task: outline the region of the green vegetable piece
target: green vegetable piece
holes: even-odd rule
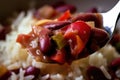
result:
[[[58,49],[61,49],[66,45],[66,41],[61,33],[59,33],[57,34],[52,36],[52,38],[56,43],[58,47]]]

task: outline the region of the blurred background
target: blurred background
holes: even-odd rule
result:
[[[6,16],[10,16],[14,11],[19,11],[26,10],[32,7],[36,7],[37,8],[43,5],[48,4],[53,4],[59,1],[65,1],[65,2],[76,6],[77,8],[77,12],[82,12],[87,10],[93,7],[97,7],[100,11],[106,11],[110,9],[116,4],[118,0],[0,0],[0,20],[6,17]]]
[[[26,11],[32,7],[37,8],[41,7],[41,6],[49,4],[52,5],[58,2],[64,2],[75,6],[77,10],[75,11],[78,12],[86,12],[86,11],[91,9],[94,8],[98,8],[96,9],[100,12],[105,12],[111,9],[119,0],[0,0],[0,22],[5,22],[2,20],[6,20],[5,19],[12,16],[14,12],[18,12],[19,13],[21,11]],[[118,24],[119,26],[120,24],[120,20]]]
[[[90,9],[93,8],[98,8],[96,9],[100,12],[105,12],[109,10],[113,7],[114,7],[114,5],[119,1],[117,0],[0,0],[0,22],[2,22],[7,18],[12,16],[14,12],[18,12],[19,13],[21,11],[27,11],[29,9],[35,7],[33,8],[38,8],[44,5],[50,4],[51,5],[55,4],[55,3],[64,1],[65,3],[74,5],[77,9],[76,12],[85,12]],[[120,19],[117,25],[119,26],[120,24]]]

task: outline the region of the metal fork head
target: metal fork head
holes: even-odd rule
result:
[[[120,17],[120,1],[118,1],[118,3],[111,10],[105,13],[101,13],[102,16],[103,16],[103,26],[108,32],[110,34],[111,38],[114,33],[114,30],[115,30],[117,24]],[[110,29],[108,30],[108,29]],[[106,28],[107,28],[107,29]]]

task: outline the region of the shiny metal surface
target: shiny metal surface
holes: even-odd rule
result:
[[[117,25],[118,21],[120,17],[120,0],[118,2],[112,9],[105,13],[101,13],[103,17],[103,27],[108,28],[110,32],[109,31],[111,38]]]

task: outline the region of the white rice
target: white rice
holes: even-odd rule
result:
[[[11,77],[10,76],[9,80],[32,80],[34,77],[34,75],[24,76],[25,72],[22,68],[20,68],[19,73],[20,74],[15,74],[13,71]]]
[[[31,65],[36,67],[39,68],[40,68],[42,74],[43,73],[47,75],[40,76],[40,80],[46,80],[49,78],[53,80],[65,80],[63,79],[70,80],[85,80],[84,75],[83,77],[86,68],[91,65],[94,66],[99,67],[103,72],[108,79],[111,79],[111,77],[106,70],[106,68],[107,64],[111,62],[114,59],[118,57],[120,57],[120,55],[116,52],[115,48],[110,45],[106,45],[104,48],[97,52],[96,52],[90,56],[74,62],[70,65],[65,64],[63,65],[53,64],[49,64],[40,62],[36,62],[32,57],[33,56],[28,55],[26,50],[24,49],[17,43],[16,42],[17,35],[21,33],[27,34],[28,33],[31,31],[31,26],[37,21],[32,17],[33,13],[30,9],[26,17],[24,12],[20,13],[20,14],[16,20],[15,20],[11,26],[12,26],[12,32],[8,34],[7,33],[6,40],[4,41],[0,41],[0,60],[2,63],[0,64],[4,64],[9,70],[17,69],[20,68],[20,72],[19,74],[15,74],[13,71],[11,77],[10,76],[9,80],[31,80],[35,77],[33,75],[25,76],[24,75],[25,72],[21,67],[25,68]],[[120,77],[120,70],[116,71],[117,76]],[[35,47],[36,45],[37,44],[33,45],[31,45]]]
[[[107,79],[111,80],[112,78],[110,74],[109,74],[104,66],[101,66],[100,68],[103,73]]]
[[[120,69],[119,69],[114,73],[116,74],[119,79],[120,77]]]

